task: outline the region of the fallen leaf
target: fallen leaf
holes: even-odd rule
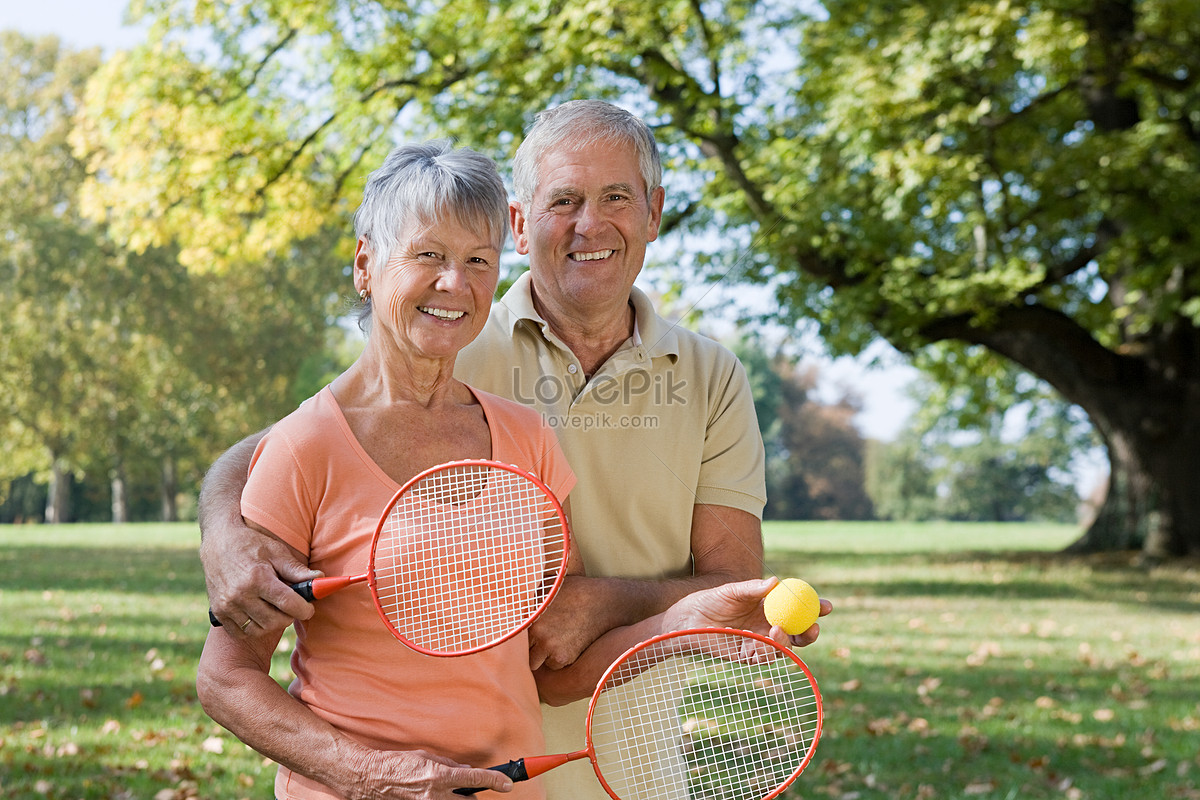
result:
[[[1164,758],[1161,758],[1139,769],[1138,774],[1142,776],[1148,776],[1164,770],[1168,765],[1168,760]]]

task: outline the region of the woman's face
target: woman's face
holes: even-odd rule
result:
[[[452,358],[479,334],[486,320],[499,275],[499,250],[481,226],[465,227],[456,219],[450,218],[434,225],[414,224],[402,230],[386,264],[371,266],[369,288],[373,307],[373,336],[387,337],[398,348],[413,355],[436,359]],[[364,253],[364,244],[359,241],[359,254]]]

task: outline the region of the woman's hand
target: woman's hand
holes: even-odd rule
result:
[[[500,792],[510,792],[514,783],[503,773],[488,769],[476,768],[421,750],[408,751],[371,751],[356,769],[359,779],[357,784],[344,790],[345,796],[357,800],[461,800],[461,795],[453,794],[456,788],[475,788]]]

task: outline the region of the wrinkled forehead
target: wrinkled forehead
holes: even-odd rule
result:
[[[569,189],[619,189],[646,195],[648,188],[640,166],[636,145],[626,137],[610,137],[562,142],[546,149],[541,156],[534,194],[557,193]]]

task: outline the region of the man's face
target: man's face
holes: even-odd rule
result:
[[[646,245],[657,238],[665,194],[660,186],[647,198],[645,185],[639,171],[635,148],[628,142],[601,142],[586,149],[559,149],[549,151],[540,162],[538,185],[527,209],[514,202],[510,208],[516,251],[528,255],[537,296],[559,308],[586,310],[625,302],[644,261]]]

